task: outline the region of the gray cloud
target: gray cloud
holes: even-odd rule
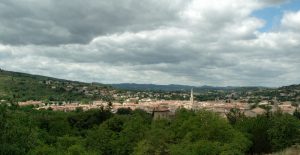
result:
[[[177,18],[176,12],[186,4],[178,0],[174,1],[171,6],[171,1],[167,1],[159,2],[155,0],[126,0],[120,1],[114,0],[108,1],[88,0],[90,1],[70,0],[66,0],[62,1],[58,0],[47,0],[43,1],[27,0],[20,1],[16,0],[9,1],[1,0],[0,3],[0,18],[1,22],[0,29],[0,42],[7,44],[46,44],[51,45],[71,43],[87,43],[96,36],[109,34],[117,32],[136,31],[147,29],[152,29],[158,26],[167,25]]]
[[[261,0],[267,4],[275,5],[278,4],[284,3],[289,1],[291,0]]]
[[[236,0],[213,0],[209,1],[203,0],[177,1],[173,5],[168,1],[137,1],[133,0],[104,2],[94,0],[86,2],[76,1],[41,1],[27,0],[22,2],[12,1],[0,1],[0,32],[4,35],[0,35],[0,66],[7,69],[89,82],[94,81],[109,83],[130,82],[168,84],[173,83],[199,85],[253,85],[276,86],[299,83],[300,73],[300,31],[295,25],[299,24],[299,12],[290,12],[285,14],[278,29],[268,32],[261,32],[257,31],[265,24],[262,20],[251,16],[252,11],[280,3],[284,1],[261,1],[245,0],[243,4]]]

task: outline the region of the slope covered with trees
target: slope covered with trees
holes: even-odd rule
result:
[[[123,102],[125,99],[137,97],[142,98],[151,98],[157,100],[187,100],[189,99],[188,95],[192,86],[178,85],[163,85],[141,84],[115,84],[111,86],[99,83],[88,83],[65,80],[42,76],[8,71],[0,70],[0,100],[6,100],[10,102],[26,101],[31,100],[38,100],[46,102],[51,101],[64,102],[71,102],[75,101],[88,102],[94,100],[114,101]],[[277,88],[253,87],[209,87],[211,86],[194,87],[194,96],[196,101],[221,100],[242,100],[251,103],[259,103],[260,101],[267,100],[271,101],[277,100],[281,102],[286,101],[291,101],[297,104],[300,104],[300,85],[293,85]],[[122,96],[126,98],[121,98]]]
[[[74,81],[71,81],[42,76],[8,71],[0,70],[0,99],[4,99],[10,101],[26,101],[30,100],[53,101],[74,101],[87,100],[106,99],[110,98],[109,90],[110,91],[114,90],[112,88],[106,85],[100,84],[92,84]],[[104,92],[101,94],[100,92]]]
[[[162,155],[192,155],[205,154],[209,155],[216,154],[237,154],[268,153],[281,150],[299,142],[300,122],[297,118],[291,115],[278,113],[264,115],[254,118],[248,118],[241,116],[233,122],[227,120],[214,113],[203,111],[191,111],[183,109],[178,110],[174,118],[157,120],[153,120],[151,115],[143,111],[139,110],[132,111],[127,109],[121,110],[115,114],[110,113],[108,109],[102,109],[86,111],[62,112],[58,112],[46,110],[37,111],[28,107],[24,107],[0,105],[0,154],[31,154],[36,155],[45,154],[49,155],[66,154],[103,154],[107,155],[111,154],[124,155],[134,154],[139,155],[151,155],[155,154]]]

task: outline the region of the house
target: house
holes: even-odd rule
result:
[[[292,106],[292,103],[288,101],[284,102],[280,105],[278,105],[279,109],[284,113],[286,113],[293,114],[293,113],[296,109],[296,107]]]
[[[29,100],[31,101],[21,102],[17,103],[20,105],[18,106],[27,106],[31,105],[36,106],[44,106],[45,104],[41,101],[35,101]]]
[[[244,112],[244,115],[248,117],[256,117],[258,115],[256,113],[250,110],[248,110]]]
[[[261,115],[265,113],[266,111],[266,110],[259,107],[257,107],[251,110],[247,110],[244,112],[245,116],[250,117],[256,117],[257,115]]]
[[[169,119],[171,115],[171,111],[167,108],[163,107],[156,107],[154,108],[152,113],[153,117],[154,120],[163,119]]]
[[[269,102],[265,100],[263,101],[262,101],[257,105],[263,105],[264,106],[269,105]]]

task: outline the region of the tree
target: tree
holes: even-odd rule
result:
[[[93,150],[99,154],[112,154],[125,155],[132,154],[134,148],[140,140],[145,137],[145,133],[148,129],[150,125],[152,119],[148,120],[149,115],[147,115],[142,111],[135,111],[130,115],[115,115],[111,118],[107,120],[100,125],[96,128],[88,132],[87,137],[87,145],[90,150]]]
[[[82,112],[76,113],[68,117],[67,119],[72,128],[76,128],[79,130],[84,130],[92,128],[93,126],[101,124],[103,122],[111,117],[112,115],[110,112],[110,111],[102,109],[92,109],[94,110],[90,110]]]
[[[30,151],[28,154],[35,155],[54,155],[59,153],[59,151],[55,149],[55,148],[48,145],[40,145],[42,146],[38,146],[31,150]]]
[[[294,116],[299,119],[300,119],[300,113],[297,107],[293,114],[293,116]]]
[[[132,110],[129,108],[120,108],[117,110],[117,114],[122,115],[127,115],[132,114]]]
[[[272,147],[272,151],[276,151],[281,150],[285,148],[289,147],[292,145],[300,142],[300,122],[294,117],[288,114],[284,114],[282,115],[273,117],[271,121],[272,121],[272,127],[267,131]]]
[[[13,112],[10,110],[5,106],[0,105],[0,145],[0,154],[25,154],[35,146],[38,142],[37,131],[34,127],[33,121],[25,113],[21,112]]]
[[[109,110],[112,109],[113,104],[112,103],[110,100],[108,103],[108,108]]]
[[[240,109],[234,108],[233,108],[227,113],[226,114],[227,118],[231,124],[235,124],[238,120],[243,118],[244,117],[245,117],[244,113],[242,113]]]
[[[240,132],[234,129],[227,121],[216,114],[212,113],[213,112],[201,111],[195,112],[182,109],[177,112],[174,120],[157,120],[152,122],[151,129],[146,133],[146,137],[141,141],[140,141],[135,149],[134,154],[188,154],[186,155],[195,154],[230,154],[232,151],[235,154],[242,154],[246,152],[250,146],[250,141]]]
[[[288,114],[276,113],[270,115],[261,115],[257,117],[253,118],[244,118],[240,120],[236,123],[235,127],[246,134],[252,142],[252,146],[249,151],[249,153],[254,154],[269,153],[283,149],[292,145],[300,142],[299,140],[300,130],[300,122],[294,117]]]

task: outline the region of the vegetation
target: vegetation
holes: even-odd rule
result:
[[[92,100],[100,99],[105,100],[109,100],[113,97],[107,92],[114,90],[108,86],[100,84],[93,84],[93,85],[85,83],[73,81],[70,81],[41,76],[15,72],[0,70],[0,100],[2,99],[7,100],[11,102],[25,101],[32,100],[38,100],[46,102],[55,101],[63,101],[67,102],[78,101],[82,101],[83,103],[87,103]]]
[[[300,146],[298,145],[294,146],[293,146],[282,151],[275,153],[271,154],[274,155],[295,155],[299,154],[300,150]]]
[[[61,105],[63,102],[80,101],[87,104],[96,99],[105,100],[111,105],[115,96],[140,97],[154,97],[158,99],[170,99],[185,100],[189,98],[188,93],[180,91],[172,92],[154,91],[126,91],[116,90],[108,86],[94,83],[90,84],[63,80],[40,76],[11,72],[0,70],[0,155],[13,154],[47,155],[68,154],[72,155],[83,154],[99,154],[107,155],[111,154],[122,155],[162,155],[225,154],[253,154],[270,153],[284,150],[300,142],[300,113],[297,109],[293,115],[278,113],[272,113],[268,109],[266,114],[251,118],[246,118],[240,110],[232,109],[227,115],[228,120],[214,113],[206,111],[191,111],[180,108],[172,118],[166,119],[153,120],[151,115],[141,110],[119,109],[116,114],[111,113],[110,108],[85,111],[79,108],[72,112],[60,112],[49,109],[41,110],[36,110],[32,107],[19,107],[16,103],[20,101],[35,100],[41,100],[47,103],[56,102]],[[298,106],[300,86],[294,85],[277,89],[257,88],[233,88],[210,90],[199,93],[194,97],[198,100],[229,99],[240,99],[244,97],[250,97],[249,101],[255,108],[262,99],[269,100],[276,98],[280,101],[293,101],[293,106]],[[119,99],[124,102],[124,97]]]
[[[131,154],[142,155],[147,154],[151,155],[156,154],[186,155],[201,154],[237,154],[268,153],[285,149],[299,142],[300,121],[295,117],[291,115],[279,113],[259,116],[255,118],[247,118],[242,116],[236,111],[231,111],[240,119],[234,119],[235,121],[230,122],[214,113],[205,111],[191,111],[183,109],[178,110],[174,118],[168,119],[153,120],[151,115],[141,110],[132,111],[127,109],[120,110],[117,114],[110,113],[108,109],[102,109],[86,111],[79,110],[72,112],[59,112],[48,110],[42,110],[38,111],[29,107],[7,106],[3,104],[0,107],[0,154],[50,154],[111,154],[126,155]]]
[[[76,101],[87,104],[94,100],[114,101],[122,103],[126,100],[132,98],[139,99],[170,100],[189,100],[191,86],[175,85],[149,85],[127,84],[116,84],[111,86],[97,83],[87,83],[72,81],[57,79],[43,76],[33,75],[22,73],[6,71],[0,69],[0,101],[5,100],[11,102],[15,102],[33,100],[39,100],[45,103],[56,103],[61,104],[64,102],[68,103]],[[249,87],[211,87],[207,86],[197,87],[194,88],[194,97],[196,101],[221,100],[225,100],[229,102],[232,100],[238,100],[250,103],[255,105],[264,100],[274,104],[277,101],[283,102],[284,101],[292,101],[295,106],[300,105],[300,85],[293,85],[279,88]]]

